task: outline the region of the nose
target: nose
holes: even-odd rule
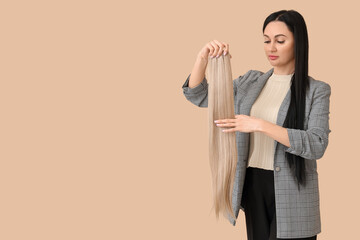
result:
[[[267,52],[275,52],[277,51],[276,44],[274,41],[272,41],[270,42],[266,44],[265,43],[265,48]]]
[[[271,51],[273,52],[277,51],[276,50],[275,42],[272,42],[270,48]]]

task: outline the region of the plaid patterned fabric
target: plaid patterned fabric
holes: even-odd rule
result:
[[[289,147],[275,141],[274,168],[275,195],[277,224],[277,238],[301,238],[310,237],[320,233],[321,229],[317,164],[316,160],[322,157],[327,147],[329,134],[331,131],[329,128],[329,109],[331,89],[330,85],[322,81],[310,77],[310,87],[306,97],[306,119],[304,123],[305,130],[293,129],[287,129],[291,146]],[[233,81],[234,85],[235,111],[236,115],[240,114],[249,115],[252,106],[266,82],[273,72],[273,68],[265,73],[255,70],[250,70]],[[238,150],[238,157],[232,202],[234,212],[237,218],[240,209],[244,211],[241,200],[249,152],[249,133],[240,132],[236,132],[236,138]],[[198,85],[192,89],[188,87],[190,74],[182,86],[184,97],[196,106],[204,108],[208,106],[208,84],[206,78]],[[301,186],[299,191],[295,180],[291,172],[285,157],[285,152],[287,152],[304,157],[305,161],[307,183],[305,187]],[[282,126],[284,122],[290,102],[291,89],[290,88],[280,107],[277,118],[277,125]],[[236,220],[229,215],[228,219],[231,224],[235,226]]]

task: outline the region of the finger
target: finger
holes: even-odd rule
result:
[[[211,57],[214,52],[215,48],[214,47],[211,43],[208,43],[207,46],[210,51],[209,52],[208,56]]]
[[[221,123],[226,122],[227,119],[219,119],[214,121],[216,123]]]
[[[210,55],[213,57],[215,57],[217,54],[219,47],[216,43],[215,41],[216,40],[212,41],[209,43],[213,46],[214,50],[212,54]]]
[[[222,132],[232,132],[236,131],[235,128],[232,128],[228,129],[223,129]]]
[[[225,43],[223,44],[225,44],[224,55],[225,57],[229,52],[229,44]]]
[[[225,123],[219,124],[220,123],[216,124],[216,126],[221,127],[233,127],[236,125],[233,123]]]
[[[236,122],[236,119],[220,119],[218,120],[213,121],[216,123],[225,123],[232,122]]]
[[[214,40],[214,41],[219,47],[219,49],[217,53],[217,57],[219,57],[222,53],[223,55],[223,49],[226,47],[225,44],[222,43],[217,40]]]

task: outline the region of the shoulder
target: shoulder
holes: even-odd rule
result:
[[[309,93],[312,97],[313,98],[319,95],[329,95],[330,97],[331,91],[331,85],[323,81],[312,78],[314,77],[309,76]]]
[[[234,80],[234,85],[237,87],[244,88],[249,85],[250,85],[255,82],[256,82],[257,79],[264,74],[264,72],[257,70],[248,70],[245,74],[241,75],[235,79]]]
[[[331,89],[331,86],[327,83],[323,81],[312,78],[314,77],[309,76],[309,81],[311,89],[312,88],[318,88]]]

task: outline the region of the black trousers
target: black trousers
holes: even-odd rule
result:
[[[244,207],[248,240],[276,240],[281,238],[276,238],[276,219],[275,202],[274,179],[274,174],[273,170],[269,170],[252,167],[247,167],[242,198],[242,204]],[[317,234],[316,236],[305,238],[294,238],[300,240],[316,240]]]

